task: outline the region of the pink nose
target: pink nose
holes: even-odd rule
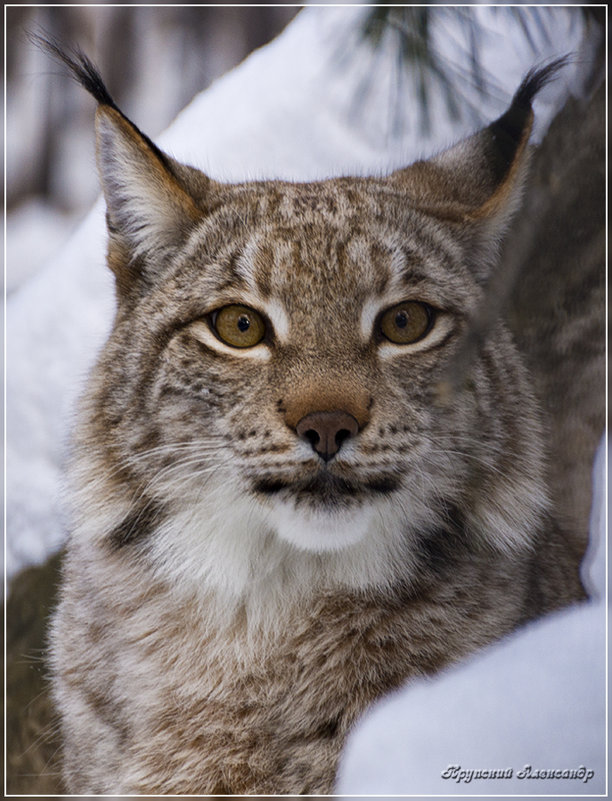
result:
[[[300,438],[310,443],[314,451],[326,462],[332,459],[340,449],[344,442],[357,434],[359,430],[359,422],[350,414],[341,410],[333,411],[319,411],[306,414],[297,424],[295,430]]]

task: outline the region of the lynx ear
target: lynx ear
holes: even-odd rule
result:
[[[402,185],[418,209],[441,220],[462,225],[465,232],[475,233],[474,225],[487,239],[496,238],[502,233],[518,203],[526,171],[528,143],[533,121],[532,101],[536,94],[567,62],[567,57],[563,57],[538,70],[531,70],[525,77],[506,112],[489,126],[429,160],[416,163],[391,175],[391,180]]]
[[[31,40],[69,68],[72,77],[99,102],[96,117],[97,145],[97,160],[107,207],[107,219],[110,236],[109,263],[116,274],[120,289],[127,291],[138,275],[148,281],[160,271],[166,258],[183,243],[191,228],[203,214],[201,204],[211,182],[203,174],[197,173],[197,203],[190,191],[190,175],[197,172],[175,162],[165,154],[124,115],[114,102],[94,64],[78,49],[68,51],[51,39],[32,34]]]
[[[107,208],[107,216],[110,233],[124,241],[132,257],[143,257],[154,264],[161,262],[181,245],[194,225],[202,216],[202,211],[174,173],[171,161],[116,108],[105,104],[99,106],[96,115],[97,161]]]

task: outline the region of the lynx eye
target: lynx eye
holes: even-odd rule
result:
[[[227,345],[238,348],[251,348],[261,342],[265,334],[266,328],[264,320],[258,312],[248,307],[237,304],[233,304],[224,307],[213,313],[212,318],[212,327],[218,338]]]
[[[425,303],[414,301],[406,301],[392,307],[385,311],[380,319],[380,330],[386,339],[396,344],[411,344],[423,338],[429,331],[433,325],[434,317],[434,310]]]

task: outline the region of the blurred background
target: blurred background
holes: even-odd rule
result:
[[[250,52],[273,39],[298,12],[297,6],[244,7],[134,6],[75,6],[63,7],[22,5],[6,8],[6,118],[7,289],[9,294],[56,251],[98,196],[99,188],[94,163],[93,115],[95,102],[55,63],[28,40],[28,32],[46,35],[68,45],[78,45],[98,66],[116,102],[152,137],[157,136],[198,92],[208,87],[213,81],[243,60]]]

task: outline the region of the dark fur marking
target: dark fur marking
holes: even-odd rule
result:
[[[164,519],[164,509],[160,504],[154,501],[148,501],[143,505],[130,512],[108,535],[113,550],[120,550],[126,546],[140,542],[149,537],[154,529]]]
[[[387,494],[398,489],[401,483],[397,476],[388,474],[360,483],[351,481],[323,472],[309,479],[293,483],[274,477],[266,477],[258,479],[253,483],[254,491],[268,495],[273,495],[285,490],[290,490],[299,498],[304,499],[304,496],[316,497],[325,503],[335,502],[341,497],[349,496],[353,498],[363,497],[364,493]]]
[[[443,516],[446,524],[427,533],[420,541],[418,546],[419,556],[423,564],[436,574],[441,574],[454,565],[459,557],[459,553],[464,552],[469,546],[462,515],[456,507],[451,505],[443,510]]]
[[[287,482],[281,479],[269,478],[262,478],[255,482],[252,488],[257,492],[268,495],[272,495],[290,487],[291,485]]]
[[[387,494],[398,489],[401,483],[398,477],[391,475],[386,475],[367,482],[365,485],[367,489],[373,492],[383,494]]]
[[[284,453],[288,451],[290,447],[283,445],[278,445],[272,444],[267,446],[263,446],[257,450],[256,454],[261,455],[269,453]]]
[[[339,717],[336,717],[321,724],[317,729],[315,735],[315,739],[332,739],[337,736],[341,721]]]
[[[446,529],[440,529],[430,534],[419,543],[419,554],[424,564],[436,574],[440,574],[446,569],[453,564],[453,557],[451,549],[449,547],[449,540],[451,535]]]

